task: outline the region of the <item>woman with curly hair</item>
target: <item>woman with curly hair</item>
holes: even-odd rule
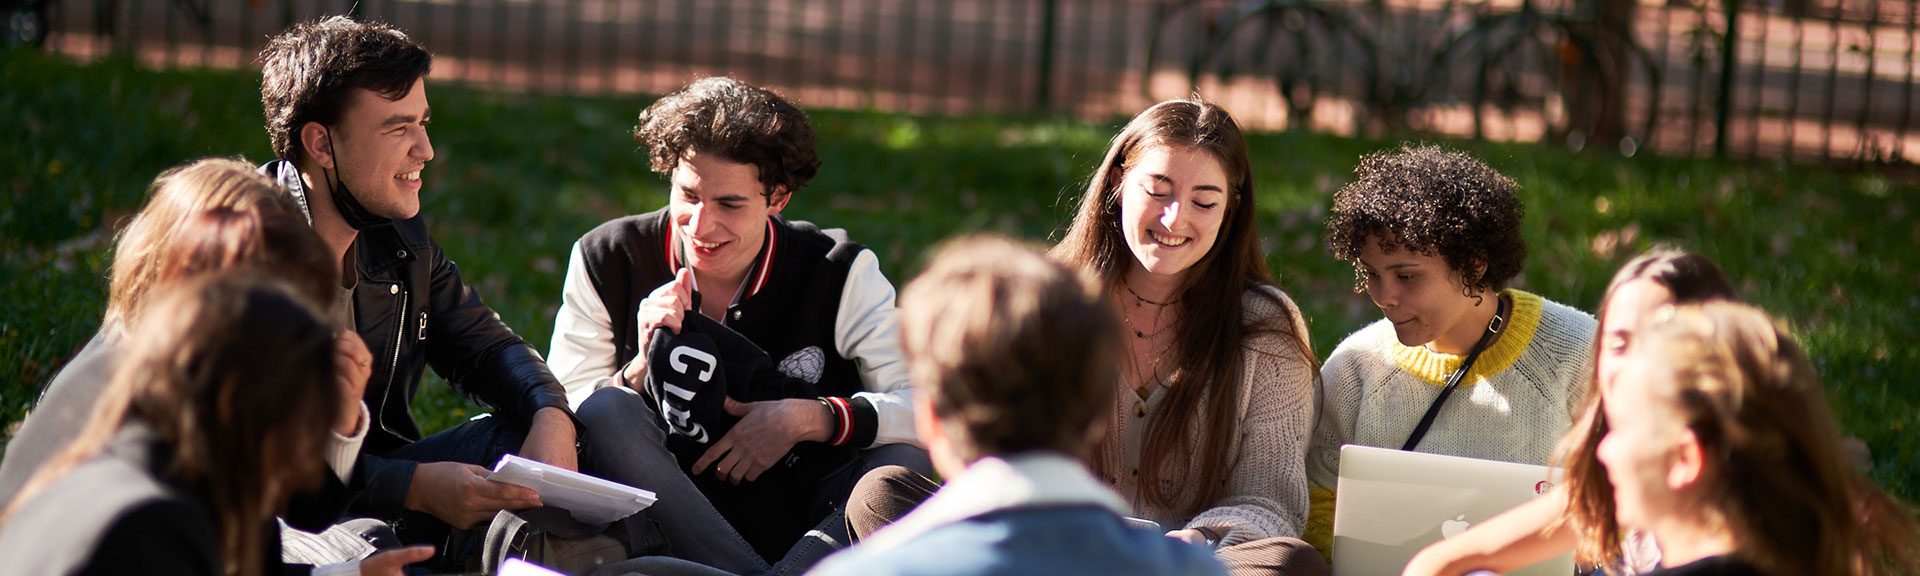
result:
[[[1331,525],[1341,446],[1351,444],[1538,465],[1547,465],[1581,395],[1591,362],[1595,319],[1583,312],[1507,285],[1521,270],[1527,251],[1521,232],[1524,209],[1516,182],[1469,155],[1435,146],[1409,146],[1364,157],[1355,171],[1358,179],[1336,192],[1326,236],[1331,255],[1354,264],[1357,292],[1365,292],[1385,317],[1347,337],[1330,355],[1322,371],[1324,398],[1308,463],[1314,509],[1308,541],[1324,552],[1330,551]]]

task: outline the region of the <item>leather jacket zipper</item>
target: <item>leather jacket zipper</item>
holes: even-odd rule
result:
[[[387,382],[381,398],[380,417],[376,417],[382,422],[382,428],[392,433],[397,433],[386,426],[384,421],[385,407],[387,400],[391,397],[393,390],[393,384],[397,376],[399,358],[406,328],[405,313],[408,309],[409,297],[409,291],[402,290],[400,294],[402,298],[400,307],[402,320],[397,323],[396,334],[394,340],[394,348]]]

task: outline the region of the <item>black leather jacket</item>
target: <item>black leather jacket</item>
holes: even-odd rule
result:
[[[421,437],[420,431],[409,410],[425,370],[430,367],[461,393],[491,409],[497,416],[526,427],[538,409],[555,406],[570,415],[564,390],[537,351],[504,324],[461,277],[457,266],[444,255],[428,233],[422,216],[416,216],[385,228],[364,231],[357,236],[353,251],[359,279],[352,296],[356,329],[375,360],[364,398],[373,420],[347,487],[354,509],[385,517],[397,517],[402,509],[416,463],[380,457]],[[305,211],[309,201],[330,201],[324,198],[308,198],[295,165],[280,159],[260,168],[287,188]],[[342,497],[337,482],[327,491]]]

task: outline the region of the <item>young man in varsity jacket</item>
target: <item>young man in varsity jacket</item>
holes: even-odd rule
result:
[[[661,498],[645,513],[659,527],[673,556],[735,573],[802,568],[845,541],[844,504],[853,484],[869,469],[890,463],[930,472],[926,452],[915,444],[910,388],[896,338],[894,290],[871,252],[844,234],[778,216],[819,167],[814,132],[800,109],[769,91],[727,78],[706,78],[660,100],[641,113],[634,137],[649,150],[651,169],[672,181],[667,208],[610,221],[589,232],[574,245],[548,358],[588,430],[587,448],[606,477],[658,492]],[[812,384],[820,397],[744,402],[726,399],[724,410],[741,419],[688,467],[678,466],[656,426],[639,439],[598,432],[612,422],[661,422],[660,409],[638,394],[649,372],[647,350],[655,327],[678,333],[687,317],[698,314],[742,335],[766,352],[781,372]],[[716,511],[711,499],[725,496],[701,492],[691,478],[707,475],[732,483],[754,482],[774,466],[799,466],[778,476],[817,520],[798,545],[770,547],[785,554],[762,554]]]

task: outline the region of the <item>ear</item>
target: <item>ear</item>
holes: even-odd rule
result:
[[[1697,436],[1690,429],[1681,433],[1678,443],[1669,455],[1669,464],[1666,481],[1669,489],[1677,492],[1685,490],[1698,484],[1704,474],[1705,460],[1704,450]]]
[[[307,122],[301,126],[296,136],[298,145],[307,157],[320,167],[326,169],[335,169],[330,142],[331,130],[316,122]]]
[[[775,185],[770,188],[770,192],[767,198],[769,205],[768,215],[773,216],[778,215],[788,203],[792,195],[785,185]]]
[[[935,414],[928,395],[916,390],[912,402],[914,414],[914,426],[916,434],[923,446],[930,447],[936,442],[943,439],[940,434],[941,426],[939,419]]]

